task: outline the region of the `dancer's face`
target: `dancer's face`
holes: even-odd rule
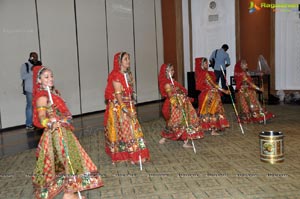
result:
[[[128,70],[128,69],[130,66],[130,58],[129,54],[126,53],[122,58],[121,61],[120,66],[121,64],[121,70],[124,71]]]
[[[249,70],[248,69],[247,62],[242,62],[241,64],[241,68],[245,71]]]
[[[172,78],[175,72],[174,67],[175,66],[170,66],[166,68],[168,69],[166,71],[167,75],[168,79],[171,75]]]
[[[53,74],[51,70],[46,69],[45,72],[44,70],[40,76],[39,83],[43,86],[41,87],[46,88],[48,85],[51,89],[54,85],[54,79]]]
[[[208,69],[208,61],[206,61],[208,60],[204,61],[203,65],[203,69],[206,70]]]

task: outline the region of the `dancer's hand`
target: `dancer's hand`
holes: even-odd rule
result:
[[[52,127],[51,130],[56,130],[60,128],[61,127],[60,122],[55,121],[52,123]]]
[[[132,119],[136,119],[137,114],[136,111],[129,111],[129,112],[128,116]]]
[[[230,91],[228,90],[226,90],[222,89],[222,92],[228,95],[230,95]]]
[[[259,91],[264,92],[264,88],[262,86],[259,90]]]

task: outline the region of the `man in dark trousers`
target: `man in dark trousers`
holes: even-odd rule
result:
[[[211,55],[209,60],[210,60],[211,63],[213,58],[214,60],[214,71],[216,78],[216,82],[218,85],[221,78],[221,82],[222,88],[223,89],[227,90],[226,81],[226,69],[230,64],[230,59],[228,54],[227,51],[229,48],[230,47],[226,44],[223,44],[221,48],[219,49],[214,50]],[[225,78],[222,72],[221,67],[223,68],[225,74]],[[223,99],[222,100],[223,102]]]
[[[31,52],[29,56],[28,62],[25,63],[21,65],[21,71],[20,69],[21,78],[23,81],[23,93],[26,97],[26,112],[25,110],[26,118],[26,122],[25,122],[27,131],[28,130],[30,130],[34,129],[32,119],[32,95],[33,81],[32,77],[33,75],[32,70],[33,66],[39,65],[43,65],[42,64],[39,60],[38,62],[38,54],[35,52]]]

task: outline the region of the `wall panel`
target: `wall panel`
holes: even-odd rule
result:
[[[106,19],[105,0],[91,0],[87,1],[81,0],[76,0],[77,27],[78,33],[79,60],[80,74],[80,86],[82,109],[83,113],[91,112],[105,109],[104,97],[104,93],[108,71],[107,47],[106,26]]]
[[[222,44],[227,43],[229,46],[229,50],[227,51],[230,57],[231,66],[227,68],[227,77],[228,81],[234,70],[234,66],[236,62],[236,45],[235,38],[236,40],[235,31],[235,1],[233,0],[224,1],[220,0],[215,0],[217,6],[213,9],[209,8],[210,0],[191,0],[192,19],[193,51],[193,63],[196,57],[205,57],[209,58],[213,50],[221,48]],[[189,59],[187,56],[185,59]],[[194,62],[193,65],[194,68]]]
[[[39,53],[38,37],[37,28],[37,23],[35,11],[35,1],[33,0],[24,1],[14,0],[0,0],[0,25],[1,29],[0,34],[0,58],[1,62],[0,83],[0,128],[6,128],[18,125],[25,125],[25,104],[26,100],[22,92],[20,73],[20,69],[21,65],[28,60],[30,51],[35,51]]]
[[[74,8],[74,0],[39,0],[37,2],[41,45],[42,61],[45,66],[49,66],[54,72],[55,84],[57,88],[61,91],[63,97],[66,101],[69,108],[73,115],[80,114],[80,103],[79,90],[77,48],[76,39],[75,19]]]
[[[134,25],[135,33],[134,31],[135,39],[136,73],[136,77],[137,91],[138,96],[137,97],[138,103],[150,101],[157,100],[159,95],[158,90],[158,85],[157,62],[157,51],[155,19],[155,5],[153,0],[134,0]]]
[[[275,90],[300,90],[300,56],[299,58],[300,50],[300,22],[299,13],[295,12],[283,12],[278,11],[275,15]],[[295,0],[291,0],[287,1],[277,0],[276,3],[300,3]]]
[[[160,66],[163,62],[163,46],[161,0],[135,0],[92,0],[88,1],[78,0],[37,0],[20,1],[14,0],[1,0],[0,5],[0,21],[2,30],[0,34],[0,56],[2,63],[0,77],[0,129],[24,124],[25,118],[25,98],[21,93],[20,66],[27,60],[30,51],[37,51],[44,65],[52,69],[55,77],[55,85],[60,91],[73,115],[97,111],[105,109],[104,92],[108,73],[113,69],[113,57],[116,52],[123,51],[129,52],[131,56],[131,70],[136,77],[139,103],[160,99],[157,83],[157,78]]]
[[[161,0],[155,0],[155,9],[156,27],[156,37],[157,55],[157,67],[158,73],[156,74],[159,74],[160,67],[164,62],[164,47],[163,42],[164,44],[163,34],[162,17],[162,13]]]
[[[106,2],[107,14],[107,29],[108,41],[109,69],[110,72],[113,68],[113,58],[116,53],[121,51],[125,51],[130,53],[131,63],[131,70],[134,76],[135,72],[134,59],[135,61],[134,52],[134,42],[133,25],[132,0],[110,0]]]

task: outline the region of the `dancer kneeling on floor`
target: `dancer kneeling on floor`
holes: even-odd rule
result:
[[[187,96],[187,90],[181,85],[173,79],[174,71],[173,65],[169,64],[163,64],[161,67],[159,77],[159,87],[161,95],[165,98],[163,105],[162,110],[163,115],[166,122],[166,128],[161,132],[162,138],[159,142],[160,144],[164,143],[166,139],[177,140],[183,140],[184,142],[183,147],[188,148],[192,147],[188,142],[189,139],[199,139],[204,137],[204,133],[201,131],[201,127],[196,112]]]
[[[240,116],[243,123],[264,122],[264,120],[268,120],[276,116],[273,115],[273,114],[265,110],[261,105],[257,97],[256,91],[257,92],[264,92],[263,88],[264,87],[260,88],[254,84],[250,75],[248,71],[247,63],[245,60],[241,60],[236,63],[234,71],[234,78],[235,78],[237,94],[236,93],[237,106],[239,113]]]
[[[211,131],[211,135],[219,135],[218,130],[223,130],[229,126],[229,122],[226,118],[224,108],[221,100],[221,96],[220,92],[227,94],[230,94],[230,92],[219,87],[215,82],[215,76],[214,72],[208,70],[208,60],[204,57],[196,58],[195,63],[195,68],[196,90],[202,91],[201,92],[198,98],[198,113],[201,123],[203,129]]]

